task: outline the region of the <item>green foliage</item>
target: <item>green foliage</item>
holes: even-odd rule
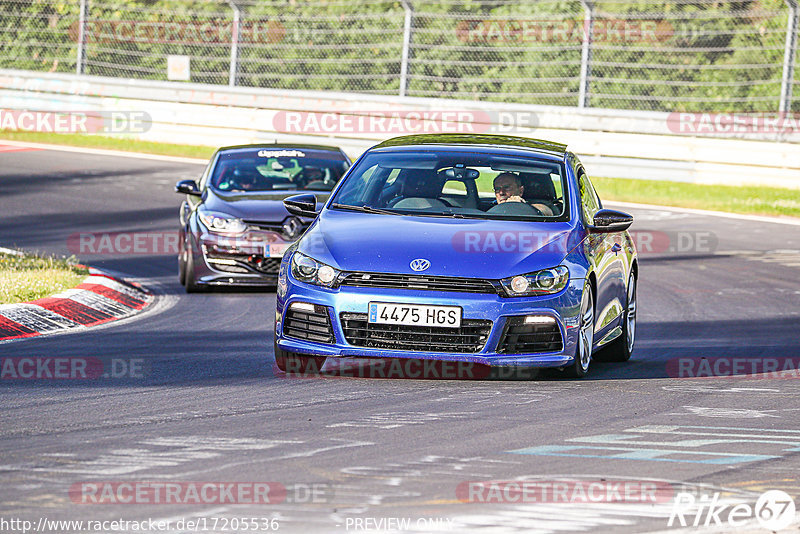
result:
[[[76,286],[83,280],[88,273],[86,268],[75,264],[75,257],[61,258],[53,256],[19,253],[10,253],[0,252],[0,304],[6,304],[30,301],[45,297]]]
[[[679,1],[597,0],[589,91],[591,107],[676,111],[777,111],[788,11],[783,0]],[[578,103],[584,10],[578,0],[540,0],[528,2],[465,0],[412,0],[414,11],[407,95],[573,106]],[[322,90],[399,94],[404,15],[400,1],[349,2],[341,0],[237,0],[242,12],[237,85],[292,90]],[[228,84],[234,18],[229,4],[222,0],[89,0],[85,70],[86,74],[166,80],[167,55],[190,55],[192,82]],[[78,0],[7,0],[0,5],[1,44],[0,67],[59,72],[76,71]],[[793,108],[800,112],[800,98],[795,97]]]

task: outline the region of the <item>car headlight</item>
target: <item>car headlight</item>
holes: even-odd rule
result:
[[[291,263],[291,274],[298,280],[304,282],[327,287],[332,287],[338,276],[341,271],[296,251],[292,256]]]
[[[282,298],[285,296],[288,289],[288,280],[287,275],[291,259],[299,243],[295,242],[286,249],[280,263],[277,287],[277,297]]]
[[[219,212],[204,211],[198,213],[200,220],[211,232],[231,235],[240,234],[246,230],[247,226],[242,220]]]
[[[506,278],[500,281],[507,295],[511,297],[556,294],[565,288],[569,280],[569,271],[567,267],[563,266],[559,266],[554,268],[546,269],[527,274]]]

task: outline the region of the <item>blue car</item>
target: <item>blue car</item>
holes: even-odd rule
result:
[[[349,170],[321,208],[312,193],[288,197],[283,203],[294,216],[315,218],[303,237],[287,249],[279,269],[275,334],[275,359],[280,370],[319,369],[326,359],[381,358],[468,362],[500,367],[554,367],[576,378],[587,374],[592,360],[627,361],[633,352],[636,321],[637,253],[627,230],[634,219],[628,214],[604,208],[581,163],[563,144],[510,136],[444,134],[407,136],[388,140],[366,151]]]

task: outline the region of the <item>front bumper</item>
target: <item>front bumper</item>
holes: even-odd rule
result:
[[[250,232],[243,238],[231,239],[204,232],[197,239],[198,247],[194,252],[196,284],[210,286],[276,287],[281,256],[269,256],[267,247],[271,245],[286,248],[292,243],[286,241],[278,234],[270,232]]]
[[[561,367],[573,363],[577,344],[580,302],[584,279],[571,279],[567,287],[557,295],[520,298],[503,298],[493,294],[485,294],[349,287],[345,286],[329,289],[299,282],[288,275],[286,293],[278,297],[276,320],[276,344],[282,350],[295,353],[332,357],[409,358],[424,360],[461,361],[487,365],[533,367]],[[492,320],[492,325],[485,343],[480,351],[472,353],[452,352],[412,351],[355,346],[347,342],[341,319],[341,313],[367,314],[369,301],[434,305],[461,306],[463,319]],[[499,351],[507,322],[513,318],[527,315],[548,316],[554,318],[562,336],[563,346],[561,351],[515,354],[510,354]],[[293,302],[303,302],[326,307],[334,338],[333,343],[323,343],[290,337],[284,333],[283,324],[286,312]]]

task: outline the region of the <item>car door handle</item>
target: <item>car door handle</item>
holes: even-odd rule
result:
[[[621,251],[622,247],[621,246],[619,243],[613,243],[615,244],[611,247],[611,251],[615,253],[615,254]]]

